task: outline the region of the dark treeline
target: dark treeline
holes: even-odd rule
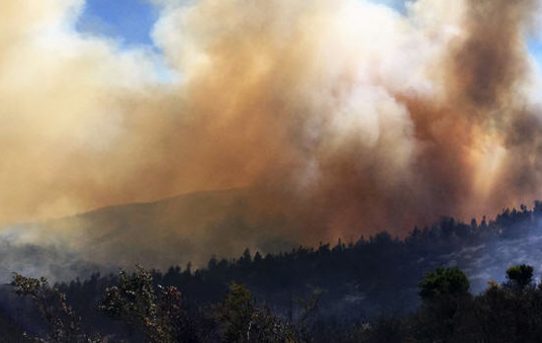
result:
[[[300,247],[286,253],[265,256],[247,251],[236,260],[211,259],[207,267],[195,270],[190,266],[172,267],[165,272],[139,270],[118,275],[94,275],[88,280],[57,284],[51,287],[43,280],[16,278],[15,287],[24,298],[13,296],[13,285],[2,290],[3,318],[0,322],[3,331],[17,338],[24,331],[43,336],[52,329],[40,316],[44,308],[68,308],[68,312],[48,314],[44,318],[60,316],[67,322],[66,327],[77,326],[77,337],[85,337],[83,341],[102,340],[146,341],[239,342],[280,341],[291,342],[402,342],[406,341],[449,342],[534,342],[542,320],[542,291],[533,281],[533,270],[525,266],[509,269],[504,283],[493,282],[487,288],[473,288],[462,272],[449,266],[456,266],[474,275],[480,258],[472,253],[493,247],[495,243],[515,242],[541,233],[542,203],[537,201],[532,209],[522,206],[517,210],[505,210],[493,220],[470,221],[469,225],[448,217],[429,227],[414,230],[404,239],[395,238],[385,233],[347,243],[323,244],[315,248]],[[50,305],[36,307],[41,301]],[[49,341],[61,341],[49,335]],[[58,332],[67,329],[54,326]]]

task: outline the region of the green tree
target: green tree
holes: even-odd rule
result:
[[[136,272],[130,275],[123,271],[120,272],[118,285],[107,289],[104,300],[100,306],[100,309],[114,318],[122,320],[126,322],[136,329],[142,330],[148,342],[167,343],[193,341],[193,333],[187,318],[181,306],[181,294],[176,287],[165,287],[159,286],[155,290],[151,273],[138,266]]]
[[[513,266],[507,269],[506,274],[509,285],[519,290],[523,290],[527,287],[533,285],[533,267],[528,265],[523,264],[519,265]]]
[[[426,301],[429,300],[438,299],[444,296],[463,296],[469,293],[470,284],[465,274],[457,267],[450,268],[438,268],[433,272],[428,273],[419,284],[419,293],[422,299]]]
[[[241,284],[232,283],[229,288],[229,292],[226,296],[223,302],[219,307],[217,313],[217,318],[221,324],[223,336],[225,342],[244,342],[248,341],[250,324],[253,315],[255,311],[255,305],[250,291]]]
[[[422,299],[422,306],[415,317],[414,322],[414,336],[418,342],[454,342],[469,341],[469,336],[472,332],[468,327],[469,324],[468,315],[472,306],[472,297],[468,291],[470,286],[468,279],[460,269],[454,267],[452,268],[439,268],[434,271],[427,274],[419,284],[419,293]]]
[[[255,303],[251,293],[247,288],[240,284],[236,283],[231,283],[229,291],[222,303],[218,307],[216,313],[216,317],[220,325],[221,331],[222,341],[230,343],[291,343],[296,342],[295,334],[293,328],[276,316],[266,307],[258,307]]]
[[[56,288],[49,285],[47,279],[43,278],[38,279],[26,277],[19,274],[15,273],[11,284],[15,289],[17,295],[26,297],[30,297],[40,313],[47,323],[49,328],[49,333],[45,338],[31,337],[26,337],[36,342],[49,343],[97,343],[103,340],[99,337],[91,337],[82,332],[80,325],[80,318],[75,313],[67,302],[65,295]]]

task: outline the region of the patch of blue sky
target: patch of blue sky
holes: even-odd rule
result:
[[[76,24],[76,28],[79,32],[104,36],[115,39],[127,46],[142,45],[154,46],[151,37],[152,28],[158,18],[158,9],[148,1],[144,0],[87,0],[82,14]]]
[[[81,15],[76,25],[76,30],[81,33],[100,36],[115,40],[121,49],[141,48],[148,49],[155,54],[154,65],[155,78],[160,82],[167,83],[174,83],[181,79],[179,73],[172,70],[167,66],[160,50],[155,45],[151,36],[154,25],[158,19],[159,13],[159,9],[150,3],[150,0],[86,0],[85,6]]]
[[[528,39],[528,48],[531,55],[537,64],[542,67],[542,42],[540,39],[530,38],[532,39]]]

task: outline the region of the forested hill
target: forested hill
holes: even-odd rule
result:
[[[93,271],[114,271],[119,268],[128,268],[136,264],[165,269],[171,265],[191,261],[199,266],[204,265],[214,253],[218,256],[232,258],[238,255],[247,247],[256,248],[266,252],[279,252],[295,247],[295,239],[286,235],[283,231],[294,232],[291,226],[285,227],[279,218],[257,214],[252,206],[255,191],[245,188],[227,190],[190,193],[146,203],[131,203],[103,208],[80,214],[40,222],[11,225],[0,227],[0,282],[9,282],[13,270],[33,276],[45,276],[52,280],[70,280],[78,276],[88,278]]]
[[[323,244],[314,248],[300,247],[289,252],[262,256],[259,252],[246,251],[240,258],[232,260],[212,258],[205,269],[194,270],[190,266],[172,267],[165,272],[154,271],[156,283],[178,286],[188,298],[197,303],[212,303],[224,295],[230,282],[234,281],[242,283],[252,290],[256,297],[281,312],[295,311],[296,301],[320,293],[320,306],[328,316],[351,316],[368,317],[389,313],[405,313],[415,308],[418,303],[416,288],[419,281],[425,273],[440,266],[459,266],[469,277],[474,291],[482,290],[490,279],[502,280],[504,271],[509,266],[515,264],[542,262],[542,250],[538,247],[542,240],[542,203],[537,201],[531,210],[524,206],[519,209],[505,210],[493,220],[482,220],[479,224],[474,220],[468,224],[457,221],[452,218],[445,218],[430,227],[414,229],[409,236],[402,240],[383,233],[353,242],[338,242],[334,244]],[[82,310],[89,305],[88,299],[98,300],[106,286],[114,282],[114,276],[95,275],[88,280],[65,283],[60,286]]]
[[[152,270],[153,284],[178,287],[183,297],[183,306],[195,316],[202,309],[220,302],[226,294],[232,282],[245,285],[252,293],[257,302],[266,306],[283,318],[300,317],[310,303],[314,304],[314,317],[326,322],[352,323],[392,315],[404,315],[415,310],[419,306],[418,284],[425,274],[442,266],[456,266],[465,271],[471,282],[471,290],[475,293],[482,291],[490,280],[503,281],[504,271],[510,266],[524,263],[533,264],[538,271],[542,258],[542,251],[539,247],[542,240],[542,202],[536,202],[531,209],[521,205],[520,209],[505,210],[494,219],[463,223],[451,218],[444,218],[430,227],[416,228],[404,239],[394,238],[385,232],[353,242],[338,242],[313,248],[300,247],[287,252],[262,256],[259,252],[245,251],[241,257],[231,260],[211,258],[206,268],[194,269],[189,265],[172,267],[163,272]],[[85,281],[75,280],[57,285],[58,290],[66,294],[68,301],[85,320],[81,325],[115,332],[116,324],[96,310],[102,301],[107,288],[119,282],[118,275],[95,275]],[[13,295],[10,285],[0,291],[2,310],[11,321],[16,321],[23,327],[34,328],[37,320],[33,309]]]

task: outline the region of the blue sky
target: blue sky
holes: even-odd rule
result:
[[[533,39],[529,40],[529,49],[531,53],[535,58],[538,63],[538,64],[542,64],[542,42],[539,40],[538,40]]]
[[[152,27],[158,16],[158,11],[148,1],[142,0],[87,0],[83,13],[77,24],[77,29],[82,32],[103,35],[120,40],[127,45],[152,45],[152,41],[150,34]]]

